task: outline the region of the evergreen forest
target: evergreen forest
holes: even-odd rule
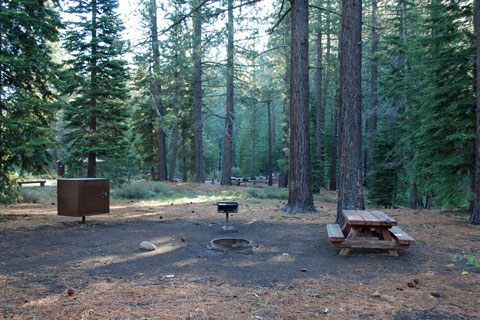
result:
[[[156,181],[178,181],[230,185],[242,181],[262,179],[290,192],[286,212],[315,211],[312,194],[328,189],[339,193],[338,209],[364,209],[365,205],[382,207],[439,208],[460,208],[471,213],[469,223],[480,224],[480,94],[479,1],[464,0],[147,0],[0,0],[0,203],[14,203],[19,195],[18,181],[30,177],[105,177],[118,186],[147,178]]]

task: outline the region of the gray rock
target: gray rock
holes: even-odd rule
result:
[[[147,250],[147,251],[151,251],[156,250],[156,246],[153,244],[147,241],[142,241],[140,244],[140,249]]]

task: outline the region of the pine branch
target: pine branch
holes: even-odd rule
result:
[[[159,33],[162,35],[166,33],[176,26],[181,23],[185,20],[190,17],[208,2],[210,1],[215,2],[219,1],[217,0],[203,0],[198,6],[193,9],[187,14],[183,16],[178,20],[171,25],[166,29]],[[247,2],[246,2],[233,7],[233,9],[241,8],[241,7],[254,4],[264,0],[252,0]],[[227,11],[229,9],[225,9],[218,11],[206,17],[209,18],[216,17],[223,13]]]
[[[280,26],[279,25],[290,12],[291,9],[289,8],[275,24],[269,32],[271,34],[272,34],[276,27]]]

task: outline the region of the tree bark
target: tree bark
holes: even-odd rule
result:
[[[234,73],[233,58],[233,51],[234,47],[233,38],[233,0],[228,0],[228,10],[227,33],[227,64],[226,109],[225,127],[224,146],[222,172],[221,185],[231,185],[233,154],[233,126],[235,115],[233,100],[233,77]]]
[[[153,60],[153,94],[155,107],[159,118],[159,122],[157,132],[158,158],[159,174],[159,180],[163,181],[167,180],[167,169],[166,150],[165,133],[162,127],[162,119],[164,115],[164,109],[161,104],[161,88],[159,80],[160,74],[160,64],[159,60],[160,58],[157,23],[157,9],[156,0],[150,0],[150,19]]]
[[[358,209],[362,210],[365,208],[362,190],[362,170],[361,147],[362,143],[361,138],[362,129],[361,110],[361,60],[362,54],[361,37],[362,15],[362,0],[342,0],[342,32],[340,42],[341,57],[340,62],[340,97],[339,124],[340,128],[339,151],[339,186],[337,216],[336,222],[342,224],[344,219],[342,213],[343,209]]]
[[[332,142],[330,168],[330,175],[329,173],[330,179],[329,188],[332,192],[337,190],[337,147],[338,125],[338,114],[339,94],[339,90],[337,86],[337,91],[335,100],[336,100],[332,110]]]
[[[252,124],[251,131],[251,148],[250,169],[250,176],[253,178],[256,174],[256,165],[255,167],[256,161],[256,133],[257,135],[256,128],[256,107],[257,106],[253,105],[252,110],[252,115],[251,126]]]
[[[480,0],[474,0],[474,29],[476,37],[476,47],[475,64],[477,69],[476,76],[476,130],[475,153],[475,166],[474,195],[473,206],[468,222],[476,225],[480,224]]]
[[[90,82],[90,100],[91,110],[95,110],[97,103],[97,40],[97,4],[96,0],[92,0],[92,10],[91,25],[92,23],[91,55],[90,68],[91,66]],[[87,177],[91,178],[96,177],[96,153],[91,150],[88,155]],[[96,115],[90,115],[89,124],[90,134],[94,134],[96,131]]]
[[[290,212],[308,212],[315,211],[313,200],[311,177],[310,142],[309,123],[309,83],[308,60],[308,0],[293,0],[291,3],[291,71],[290,94],[290,119],[291,123],[290,144],[290,168],[289,191],[289,200],[284,210]]]
[[[289,118],[289,90],[287,90],[283,99],[282,128],[283,128],[282,139],[281,164],[279,177],[278,182],[278,186],[285,189],[288,185],[289,170],[288,169],[288,150],[290,146],[289,143],[289,129],[290,125]],[[288,89],[290,82],[290,56],[287,48],[284,56],[285,64],[285,68],[284,81]],[[288,42],[290,27],[290,16],[285,17],[285,23],[284,44],[288,46]]]
[[[372,156],[375,151],[374,143],[375,141],[377,129],[377,111],[378,97],[377,88],[378,66],[375,56],[378,49],[378,44],[379,40],[376,28],[377,22],[376,16],[377,10],[377,0],[372,0],[372,41],[371,54],[372,58],[370,63],[371,75],[370,105],[370,113],[368,121],[368,146],[369,146],[365,165],[366,169],[366,176],[369,177],[374,169],[374,165],[372,162]]]
[[[182,181],[184,182],[188,182],[187,166],[186,155],[186,139],[184,135],[182,135]]]
[[[267,168],[267,172],[268,186],[272,186],[273,182],[272,171],[273,166],[272,153],[273,149],[272,136],[272,130],[271,111],[272,101],[267,101],[267,107],[268,129],[268,155]]]
[[[3,109],[4,111],[3,102],[3,66],[1,60],[0,62],[0,121],[0,135],[0,141],[3,141],[4,137],[3,136]],[[3,182],[4,173],[4,169],[6,171],[6,167],[4,168],[3,154],[0,148],[0,183],[3,187],[4,180]],[[0,22],[0,57],[3,49],[3,26]],[[3,11],[3,0],[0,0],[0,15]]]
[[[316,38],[317,59],[318,67],[316,71],[315,88],[316,104],[315,108],[316,112],[316,126],[315,130],[316,134],[315,159],[315,169],[316,173],[315,178],[315,183],[319,189],[323,186],[323,170],[322,155],[323,133],[324,120],[325,114],[323,106],[322,95],[322,88],[323,66],[322,60],[323,58],[321,23],[322,23],[321,15],[321,11],[319,11],[318,16],[318,26]]]
[[[176,167],[176,161],[178,150],[178,123],[176,122],[173,129],[172,146],[172,153],[171,164],[170,168],[169,181],[173,182],[174,180],[175,173]],[[178,119],[178,109],[177,105],[179,100],[178,86],[176,83],[174,90],[174,99],[173,111],[175,115],[175,118]],[[177,69],[174,76],[176,80],[179,76]]]
[[[201,45],[202,23],[201,10],[199,7],[193,14],[194,33],[193,48],[194,74],[194,100],[193,104],[194,122],[194,150],[195,172],[195,182],[199,182],[204,183],[203,162],[203,149],[202,126],[203,126],[202,119],[202,76],[201,53]],[[194,2],[195,9],[199,3],[198,0]]]

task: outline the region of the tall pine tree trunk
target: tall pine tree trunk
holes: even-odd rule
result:
[[[250,168],[250,175],[252,179],[256,174],[256,133],[256,108],[254,104],[252,110],[252,114],[251,125],[252,123],[251,132],[251,149]]]
[[[316,174],[315,183],[320,190],[323,184],[323,169],[322,156],[323,134],[323,129],[325,113],[324,111],[322,97],[322,81],[323,71],[322,54],[323,56],[322,47],[322,38],[321,25],[322,21],[321,16],[321,11],[319,11],[318,16],[318,28],[316,38],[317,59],[318,67],[316,71],[315,87],[316,103],[316,131],[315,164],[315,168]]]
[[[271,111],[272,103],[269,99],[269,101],[267,101],[267,107],[268,129],[268,155],[267,168],[267,172],[268,186],[272,186],[273,182],[272,172],[273,166],[272,152],[273,150],[273,144],[272,137],[273,139],[272,121],[271,116],[272,112]]]
[[[330,179],[329,188],[332,192],[337,190],[337,147],[338,125],[338,115],[339,93],[338,85],[336,94],[335,103],[332,109],[332,117],[331,115],[332,123],[332,142],[331,153],[330,170],[329,175]]]
[[[162,119],[164,115],[164,111],[160,101],[161,89],[159,80],[160,74],[160,57],[158,37],[157,18],[157,11],[156,0],[150,0],[150,19],[153,60],[153,93],[155,106],[159,119],[159,123],[157,131],[158,158],[159,172],[159,180],[163,181],[167,180],[167,171],[166,150],[165,133],[162,127]]]
[[[344,220],[341,210],[348,209],[365,209],[362,191],[362,177],[361,128],[362,124],[361,115],[361,60],[362,54],[361,37],[362,15],[362,0],[342,0],[342,32],[340,42],[340,93],[339,124],[340,128],[339,151],[339,185],[337,215],[336,223],[343,224]]]
[[[290,212],[309,212],[315,210],[313,200],[311,177],[310,142],[309,123],[309,86],[308,63],[308,0],[293,0],[291,3],[291,71],[290,94],[290,119],[291,123],[290,144],[290,168],[289,191],[289,200],[284,210]]]
[[[235,115],[233,100],[233,76],[234,72],[233,59],[233,0],[228,0],[228,11],[227,34],[228,39],[227,46],[227,71],[226,104],[225,132],[222,172],[221,185],[231,185],[232,168],[233,158],[233,126]]]
[[[91,110],[95,110],[97,103],[97,36],[97,4],[96,0],[92,0],[92,7],[91,30],[92,34],[91,45],[91,56],[90,65],[91,69],[90,80],[91,81],[90,86],[90,100]],[[96,153],[90,150],[88,157],[87,178],[96,177]],[[93,134],[97,131],[96,124],[96,115],[90,115],[89,124],[90,133]]]
[[[198,8],[194,13],[193,17],[194,31],[193,50],[194,72],[194,85],[193,89],[194,93],[193,109],[194,119],[194,140],[195,182],[199,182],[203,183],[205,180],[203,170],[203,147],[202,128],[203,124],[202,117],[202,74],[201,51],[202,20],[201,13],[201,8]],[[193,7],[196,8],[200,1],[196,0]]]
[[[475,165],[474,196],[473,207],[468,222],[472,224],[480,224],[480,0],[474,0],[474,29],[476,37],[476,47],[475,64],[477,68],[476,77],[476,131],[475,154]]]
[[[290,125],[289,118],[289,91],[288,89],[283,99],[282,126],[283,130],[282,139],[281,164],[279,177],[278,182],[278,186],[285,189],[288,185],[289,169],[288,161],[289,137],[289,129]],[[290,83],[290,56],[287,48],[284,55],[285,67],[284,81],[287,89]],[[288,41],[290,29],[290,16],[285,17],[285,24],[284,41],[285,45],[288,45]]]
[[[376,29],[377,20],[376,22],[377,0],[372,0],[372,43],[371,52],[372,58],[370,67],[371,69],[371,79],[370,102],[370,113],[368,121],[368,145],[369,147],[366,160],[365,167],[367,168],[366,173],[366,177],[370,176],[374,168],[372,161],[372,155],[374,152],[374,142],[376,137],[377,125],[377,106],[378,102],[377,85],[377,80],[378,70],[376,58],[375,56],[378,49],[378,43],[379,41]]]
[[[176,162],[178,146],[178,124],[176,121],[173,129],[172,146],[172,153],[171,164],[170,168],[169,181],[173,182],[174,180],[175,173],[176,167]],[[176,83],[174,90],[174,96],[173,111],[176,119],[178,119],[178,109],[177,105],[179,100],[179,92],[178,94],[179,89],[177,84]],[[176,70],[174,75],[175,79],[178,79],[179,75],[177,70]],[[175,52],[175,57],[177,60],[177,55]]]
[[[187,166],[186,145],[186,139],[185,134],[182,134],[182,181],[184,182],[188,182]]]
[[[326,35],[327,39],[326,44],[326,54],[325,58],[327,65],[331,65],[331,54],[330,56],[331,50],[331,25],[330,12],[326,12]],[[330,71],[327,69],[325,69],[324,76],[324,84],[323,86],[322,105],[324,116],[327,109],[327,103],[328,89],[330,81]],[[323,173],[324,167],[325,155],[323,145],[321,151],[322,171]],[[327,0],[327,9],[331,8],[330,7],[330,0]]]
[[[0,141],[3,141],[4,137],[3,136],[3,109],[4,109],[3,104],[3,66],[1,60],[0,62],[0,119],[2,119],[2,121],[0,121]],[[2,181],[4,176],[4,171],[6,168],[4,170],[4,165],[3,156],[2,150],[0,150],[0,180],[1,178],[0,183],[3,187],[4,181]],[[0,57],[3,50],[3,26],[1,22],[0,25]],[[3,10],[3,0],[0,0],[0,14],[2,14]]]

